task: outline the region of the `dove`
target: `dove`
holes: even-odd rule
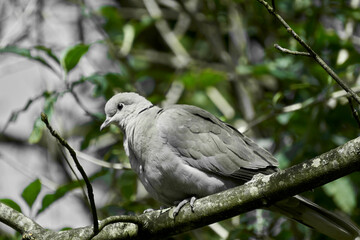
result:
[[[179,212],[182,206],[189,201],[192,208],[196,199],[220,192],[243,184],[251,180],[253,176],[260,173],[265,174],[271,174],[279,170],[277,160],[267,151],[233,127],[203,109],[189,105],[176,105],[160,108],[136,93],[128,92],[115,94],[105,105],[106,119],[100,127],[100,131],[110,124],[116,124],[123,132],[123,144],[132,168],[137,174],[145,188],[153,198],[168,206],[177,205],[174,211],[175,215]],[[276,203],[268,208],[313,228],[322,233],[332,238],[341,240],[360,239],[360,230],[354,223],[333,213],[300,196],[295,196]]]

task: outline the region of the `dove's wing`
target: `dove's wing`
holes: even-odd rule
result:
[[[221,121],[208,112],[197,107],[185,105],[175,105],[165,109],[158,115],[157,124],[161,139],[185,162],[189,165],[200,170],[222,176],[240,180],[240,182],[250,181],[254,174],[261,173],[267,174],[276,171],[278,165],[277,161],[271,154],[229,125]]]

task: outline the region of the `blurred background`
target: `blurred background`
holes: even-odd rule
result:
[[[258,1],[232,0],[219,1],[213,0],[103,0],[1,0],[0,5],[0,200],[34,219],[43,227],[55,230],[91,225],[91,214],[81,186],[74,173],[81,178],[68,154],[49,134],[39,117],[42,111],[48,114],[51,124],[78,152],[78,156],[93,184],[96,202],[100,218],[118,214],[138,214],[148,208],[158,208],[159,204],[149,197],[129,167],[128,160],[123,150],[121,132],[115,126],[99,133],[99,127],[104,118],[103,108],[106,101],[117,92],[136,91],[161,107],[176,103],[195,105],[205,109],[234,126],[274,154],[280,162],[280,168],[286,168],[316,156],[358,136],[358,127],[343,92],[320,66],[310,58],[284,54],[272,47],[276,43],[291,50],[304,51],[301,47]],[[297,33],[321,56],[347,84],[359,92],[360,0],[335,1],[331,0],[277,0],[276,9]],[[169,239],[325,239],[325,237],[279,215],[262,210],[252,212],[174,237]],[[360,173],[354,173],[303,195],[325,208],[348,216],[360,225],[359,197]],[[21,239],[15,232],[0,222],[0,239]]]

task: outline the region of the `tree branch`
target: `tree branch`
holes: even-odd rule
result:
[[[335,149],[333,149],[313,159],[278,172],[271,175],[256,175],[253,180],[245,184],[226,191],[199,199],[195,202],[194,213],[188,204],[183,207],[176,219],[173,219],[172,214],[173,208],[154,211],[149,213],[136,216],[125,216],[111,217],[100,222],[100,226],[103,227],[102,231],[92,239],[96,240],[109,239],[150,239],[154,239],[177,234],[197,228],[259,208],[267,207],[275,202],[312,189],[359,170],[360,162],[360,136]],[[93,233],[92,227],[87,227],[65,231],[57,233],[51,232],[42,228],[26,217],[12,209],[0,203],[0,221],[5,223],[22,233],[26,232],[30,232],[36,239],[41,240],[51,236],[51,239],[68,239],[75,236],[79,239],[90,239]],[[22,219],[33,223],[28,225],[25,224],[19,225]],[[18,218],[8,218],[8,212],[18,216]]]
[[[360,97],[342,80],[340,78],[325,62],[304,40],[298,35],[279,14],[275,12],[274,8],[269,5],[265,0],[256,0],[265,6],[269,13],[270,13],[275,16],[292,36],[295,39],[304,47],[311,56],[329,75],[346,91],[352,96],[359,105],[360,103]]]
[[[355,119],[357,123],[359,128],[360,128],[360,120],[359,115],[357,111],[355,106],[354,106],[351,98],[349,97],[347,97],[351,111],[352,111],[353,116]]]
[[[1,222],[9,226],[20,233],[23,234],[26,232],[31,232],[45,234],[43,233],[48,232],[50,233],[52,231],[42,228],[41,226],[31,219],[22,214],[10,207],[0,202],[0,222]]]

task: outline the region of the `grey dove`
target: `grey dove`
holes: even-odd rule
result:
[[[100,129],[104,128],[110,124],[114,124],[121,128],[124,135],[123,144],[132,168],[137,174],[149,194],[162,203],[168,205],[179,204],[175,211],[179,211],[182,205],[191,199],[191,206],[194,199],[210,195],[243,184],[248,181],[257,173],[270,174],[278,171],[278,162],[269,152],[259,146],[232,126],[223,122],[210,113],[198,107],[186,105],[174,105],[164,108],[157,107],[143,97],[135,93],[119,93],[112,97],[105,105],[106,119]],[[306,225],[314,228],[320,232],[332,238],[341,240],[360,239],[360,229],[349,220],[342,218],[299,196],[295,196],[274,204],[269,209],[283,214]]]

